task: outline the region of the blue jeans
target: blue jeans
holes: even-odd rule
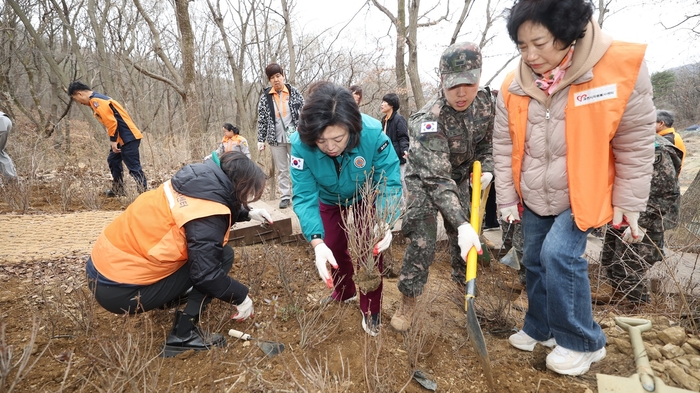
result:
[[[588,231],[581,231],[574,222],[570,208],[556,216],[540,216],[525,207],[522,219],[522,228],[524,237],[523,254],[523,263],[527,269],[526,278],[529,307],[525,317],[523,331],[536,340],[541,341],[554,337],[559,345],[565,348],[581,352],[592,352],[604,347],[606,338],[600,326],[593,320],[588,272],[588,262],[582,256],[585,251]]]

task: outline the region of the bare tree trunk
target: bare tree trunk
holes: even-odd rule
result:
[[[465,21],[468,16],[471,9],[471,5],[473,4],[473,0],[466,0],[460,16],[456,24],[450,41],[450,45],[454,44]]]
[[[188,7],[189,5],[189,0],[175,0],[177,25],[180,33],[183,70],[184,101],[188,127],[188,132],[190,136],[191,149],[193,157],[202,157],[205,150],[202,144],[205,128],[202,121],[201,109],[197,92],[195,80],[196,76],[195,70],[194,43],[194,35],[191,24]]]
[[[236,114],[236,122],[242,130],[248,131],[253,129],[254,119],[254,112],[244,94],[243,66],[245,57],[245,49],[248,45],[246,40],[249,23],[252,16],[252,9],[246,11],[245,15],[241,15],[239,9],[239,17],[241,22],[240,31],[240,45],[238,45],[238,57],[236,58],[230,43],[228,35],[225,28],[224,21],[218,1],[215,7],[210,0],[206,0],[213,18],[221,34],[228,61],[234,80],[234,87],[233,91],[237,109]]]
[[[401,107],[408,109],[408,90],[406,78],[406,70],[404,56],[404,52],[406,44],[406,34],[407,36],[405,21],[405,0],[397,0],[397,13],[395,17],[390,10],[383,6],[376,0],[372,0],[373,4],[389,18],[396,30],[395,66],[395,71],[397,87],[397,93],[400,99]]]
[[[609,0],[598,0],[598,17],[597,21],[600,27],[602,28],[604,20],[605,20],[605,15],[608,11],[607,7],[607,3],[609,3]]]
[[[99,22],[97,19],[98,14],[96,8],[95,0],[88,0],[87,4],[88,14],[93,33],[95,34],[94,41],[97,51],[100,70],[100,80],[104,86],[106,92],[111,92],[108,94],[115,94],[116,90],[115,90],[111,71],[110,73],[109,57],[105,48],[105,38],[101,28],[108,23],[106,18],[107,12],[110,6],[110,1],[103,5],[104,10],[100,15],[99,13],[100,18]]]
[[[296,69],[296,56],[293,39],[288,4],[287,0],[281,0],[283,12],[283,16],[285,23],[285,33],[286,37],[289,56],[289,72],[287,76],[290,84],[295,85]]]
[[[422,108],[425,104],[425,100],[422,87],[419,76],[418,63],[417,34],[418,26],[418,14],[420,6],[420,0],[409,0],[409,22],[407,32],[407,38],[406,42],[408,46],[409,59],[408,62],[408,75],[410,79],[413,94],[417,109]],[[408,114],[408,106],[406,106],[407,112]]]

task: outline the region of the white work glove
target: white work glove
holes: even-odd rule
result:
[[[481,191],[485,190],[488,185],[489,185],[493,178],[493,174],[489,172],[483,172],[481,176]],[[470,177],[470,186],[472,186],[473,185],[472,180]]]
[[[338,266],[332,252],[325,243],[320,243],[314,247],[315,256],[315,260],[316,266],[318,270],[319,275],[326,284],[328,288],[333,288],[333,281],[327,268],[326,263],[330,263],[333,268],[337,270]]]
[[[257,146],[259,151],[261,151],[265,149],[265,143],[263,142],[257,142]]]
[[[515,204],[515,205],[507,207],[500,209],[501,217],[504,220],[509,223],[517,222],[520,221],[520,217],[519,213],[518,204]]]
[[[469,251],[474,246],[480,256],[482,254],[481,243],[478,235],[469,223],[464,223],[458,227],[458,244],[460,248],[460,254],[462,258],[466,260],[467,255]]]
[[[643,227],[638,227],[640,232],[638,237],[633,237],[631,233],[631,227],[627,227],[624,232],[622,238],[623,242],[630,244],[636,243],[640,243],[643,239],[645,235],[646,231]]]
[[[615,229],[620,229],[624,225],[628,225],[631,235],[634,239],[641,238],[639,229],[638,225],[638,221],[640,213],[626,210],[617,206],[613,206],[613,217],[612,224]]]
[[[388,249],[391,244],[393,237],[390,229],[387,229],[383,238],[379,242],[375,244],[373,251],[373,255],[376,256]],[[379,232],[379,229],[377,225],[375,225],[374,230],[375,233]]]
[[[259,222],[272,224],[273,222],[271,216],[265,209],[261,209],[253,208],[248,213],[249,217],[253,220],[259,221]]]
[[[238,321],[242,321],[252,316],[254,312],[253,303],[252,299],[248,296],[246,296],[245,300],[240,304],[236,306],[238,312],[230,317]]]

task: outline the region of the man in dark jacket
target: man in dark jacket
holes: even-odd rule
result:
[[[291,145],[288,140],[296,130],[299,120],[299,115],[305,100],[299,91],[290,85],[285,83],[284,71],[278,63],[271,63],[266,67],[265,72],[271,86],[263,90],[258,105],[258,130],[257,134],[258,150],[261,151],[265,149],[265,142],[270,146],[273,162],[277,172],[278,186],[281,200],[279,206],[280,210],[289,207],[291,199],[290,162],[291,158]]]
[[[400,103],[398,95],[394,93],[388,93],[383,98],[380,106],[380,110],[384,115],[381,121],[385,133],[392,142],[393,147],[400,161],[400,170],[402,187],[405,193],[406,186],[404,181],[405,173],[405,166],[409,148],[409,139],[407,121],[398,111],[400,107]],[[405,196],[402,195],[402,205],[404,205]]]
[[[196,327],[200,313],[214,297],[236,305],[237,311],[232,318],[242,321],[253,314],[253,303],[248,294],[248,287],[227,275],[234,261],[234,250],[227,244],[230,227],[234,222],[252,220],[272,222],[271,217],[264,209],[248,209],[247,201],[259,200],[265,188],[265,176],[256,164],[240,152],[224,153],[220,158],[216,152],[204,163],[187,165],[157,189],[143,193],[120,215],[102,231],[96,242],[86,265],[88,284],[98,303],[112,313],[136,313],[179,305],[181,301],[186,303],[184,311],[177,311],[173,328],[166,340],[162,355],[168,357],[192,349],[199,351],[226,344],[222,335],[204,333]]]

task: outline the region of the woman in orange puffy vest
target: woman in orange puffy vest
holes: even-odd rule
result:
[[[235,151],[239,151],[246,155],[249,158],[251,158],[247,139],[240,135],[240,129],[230,123],[224,123],[223,128],[224,136],[221,143],[216,151],[221,155],[226,152]]]
[[[190,349],[203,350],[225,345],[225,340],[221,335],[202,332],[197,326],[200,313],[214,297],[233,304],[238,308],[234,319],[243,320],[253,314],[253,303],[248,294],[248,287],[227,275],[234,261],[234,250],[227,244],[230,227],[236,222],[253,219],[263,222],[272,222],[270,215],[263,209],[248,209],[248,202],[258,200],[265,188],[265,175],[252,161],[239,152],[224,153],[220,158],[216,152],[203,163],[186,165],[157,189],[143,193],[120,215],[102,231],[96,242],[86,265],[89,286],[101,306],[113,313],[136,313],[186,303],[183,311],[177,311],[174,326],[166,340],[162,355],[168,357]]]
[[[644,61],[645,45],[616,41],[604,33],[592,17],[593,7],[590,0],[518,0],[512,7],[507,23],[508,34],[520,51],[521,59],[514,72],[507,76],[498,95],[493,140],[497,200],[503,220],[513,222],[522,219],[523,253],[529,305],[522,330],[509,337],[509,343],[520,350],[533,351],[537,344],[555,348],[546,357],[546,367],[560,374],[579,375],[588,371],[592,363],[602,360],[606,355],[606,337],[599,324],[593,319],[587,260],[583,257],[588,233],[612,220],[613,227],[628,225],[629,239],[642,240],[637,222],[640,212],[645,212],[654,161],[654,110],[650,78]]]

